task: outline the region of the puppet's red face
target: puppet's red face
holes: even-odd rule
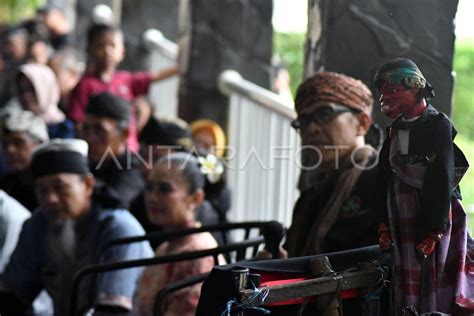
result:
[[[411,89],[407,88],[403,85],[398,84],[384,83],[380,89],[381,95],[380,99],[381,105],[381,111],[391,118],[393,119],[397,117],[403,113],[407,117],[412,116],[412,111],[416,108],[419,101],[418,92],[419,94],[419,89]]]

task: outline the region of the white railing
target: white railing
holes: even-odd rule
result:
[[[143,41],[146,47],[151,50],[150,59],[150,71],[156,71],[175,66],[177,66],[177,61],[179,48],[177,44],[165,38],[161,32],[155,29],[149,29],[143,33]],[[177,117],[178,95],[178,91],[179,79],[177,75],[173,77],[152,85],[149,93],[149,97],[155,107],[154,114],[158,117]]]
[[[296,116],[292,106],[276,94],[244,79],[237,72],[229,70],[222,73],[219,79],[219,87],[222,92],[230,97],[228,138],[229,142],[227,179],[229,187],[232,191],[232,206],[230,216],[231,221],[258,220],[277,220],[288,226],[291,222],[293,206],[298,196],[297,183],[299,173],[300,149],[300,136],[291,128],[290,123]]]
[[[297,133],[291,128],[290,123],[296,116],[293,106],[276,94],[244,79],[236,71],[225,71],[219,78],[219,89],[230,98],[230,104],[228,134],[228,155],[227,174],[228,184],[232,191],[232,207],[229,216],[231,221],[260,220],[277,220],[288,226],[291,222],[292,210],[298,196],[297,181],[300,171],[298,166],[300,159],[300,139]],[[150,29],[143,34],[144,43],[151,51],[151,70],[158,70],[177,65],[179,45],[166,39],[158,30]],[[152,86],[149,97],[156,106],[155,113],[158,117],[177,117],[178,87],[178,77],[175,77]]]

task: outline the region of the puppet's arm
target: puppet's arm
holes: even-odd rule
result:
[[[426,257],[431,255],[436,247],[436,243],[440,241],[443,236],[443,232],[439,232],[435,233],[431,233],[425,238],[420,242],[416,245],[416,248],[419,253]]]
[[[381,223],[379,229],[379,248],[383,251],[387,251],[391,248],[392,244],[391,235],[390,237],[389,229],[387,225],[383,223]]]
[[[421,203],[421,211],[418,217],[418,223],[424,232],[424,238],[416,245],[416,249],[425,256],[429,256],[434,250],[438,241],[441,240],[444,231],[448,228],[451,196],[451,186],[453,178],[454,162],[452,134],[452,126],[450,120],[443,114],[439,114],[433,122],[435,125],[435,132],[436,146],[434,152],[434,160],[428,167],[425,175]]]

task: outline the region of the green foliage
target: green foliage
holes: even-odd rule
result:
[[[455,47],[454,69],[456,73],[455,89],[454,97],[453,120],[456,126],[456,128],[468,137],[474,140],[474,124],[472,124],[472,119],[474,116],[474,89],[474,39],[467,39],[463,40],[457,40]]]
[[[454,97],[453,120],[459,134],[456,139],[456,142],[471,163],[471,167],[461,182],[461,187],[463,198],[463,204],[468,212],[468,221],[471,231],[474,230],[474,124],[471,123],[474,116],[474,39],[457,39],[455,47],[454,69],[456,74]]]
[[[471,230],[474,230],[474,169],[471,165],[471,167],[463,178],[460,184],[462,196],[463,196],[463,204],[468,214],[468,225]],[[474,160],[474,140],[470,139],[467,135],[463,134],[458,134],[455,141],[456,143],[461,149],[465,155],[468,161],[473,162]]]
[[[468,224],[471,230],[474,230],[474,169],[472,166],[467,172],[463,178],[460,184],[461,191],[463,198],[462,202],[465,209],[468,213]],[[474,140],[469,138],[463,134],[458,134],[455,140],[455,142],[460,148],[466,156],[467,160],[473,162],[474,160]]]
[[[306,34],[304,33],[286,33],[274,32],[273,42],[274,52],[280,57],[282,62],[286,67],[290,75],[291,81],[290,85],[293,95],[295,95],[296,89],[303,77],[304,46]]]
[[[15,23],[32,16],[37,8],[44,4],[44,0],[2,0],[0,4],[0,22],[11,23]]]

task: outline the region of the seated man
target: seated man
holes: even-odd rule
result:
[[[377,219],[371,195],[376,177],[376,150],[366,144],[364,138],[372,123],[371,117],[373,98],[369,89],[360,81],[341,74],[330,72],[319,72],[305,80],[298,88],[294,105],[298,115],[291,125],[300,132],[303,148],[303,172],[300,185],[301,194],[294,208],[292,224],[287,234],[286,244],[280,250],[280,257],[300,257],[341,251],[378,244]],[[344,314],[361,315],[361,307],[357,298],[343,302]],[[262,263],[262,267],[278,270],[274,263]],[[261,251],[260,258],[269,258],[273,257],[266,251]],[[210,285],[212,281],[205,281],[203,289]],[[293,310],[286,315],[292,315],[297,313]]]
[[[3,150],[2,153],[5,159],[7,169],[7,173],[0,178],[0,188],[2,189],[32,212],[38,205],[33,189],[33,181],[30,168],[31,158],[31,153],[34,147],[49,139],[47,127],[43,120],[35,115],[31,112],[18,110],[6,114],[1,121],[1,130]]]
[[[10,256],[15,248],[23,224],[32,214],[18,202],[0,189],[0,273],[3,271],[10,258]]]
[[[82,128],[83,132],[83,136],[89,145],[89,159],[91,170],[95,177],[104,182],[116,195],[116,196],[122,203],[121,207],[129,208],[130,204],[144,188],[144,181],[138,168],[139,162],[137,156],[128,152],[127,146],[128,130],[131,110],[131,106],[129,102],[108,92],[104,92],[90,98]]]
[[[144,234],[144,230],[127,210],[103,208],[93,197],[95,180],[89,169],[87,161],[87,144],[81,140],[69,140],[54,140],[39,146],[33,154],[31,167],[35,184],[35,190],[39,203],[39,210],[24,224],[18,244],[0,280],[0,314],[11,315],[22,315],[30,307],[31,303],[42,289],[46,289],[54,302],[54,315],[70,315],[69,310],[71,286],[75,273],[84,266],[98,261],[100,254],[105,262],[139,259],[152,256],[152,251],[148,243],[135,243],[114,248],[102,255],[98,252],[110,239]],[[85,279],[81,284],[77,312],[83,313],[93,306],[96,313],[126,313],[132,309],[132,299],[141,269],[135,268],[104,273]]]
[[[294,257],[340,251],[376,244],[378,243],[377,220],[371,194],[374,187],[376,174],[376,150],[365,143],[364,137],[372,124],[371,117],[373,98],[369,89],[360,81],[342,74],[330,72],[319,72],[305,80],[298,88],[294,105],[299,116],[291,125],[300,132],[303,148],[303,171],[300,181],[301,194],[294,208],[292,224],[287,235],[287,241],[280,253],[280,257]],[[260,258],[270,258],[269,253],[261,253]]]

